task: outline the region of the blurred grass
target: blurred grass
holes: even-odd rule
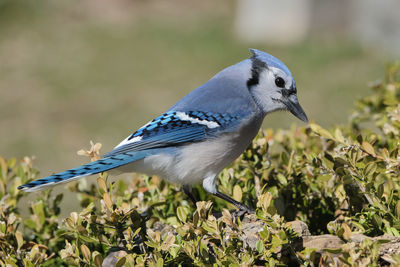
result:
[[[161,1],[121,1],[114,5],[103,1],[82,3],[78,1],[59,3],[48,1],[30,1],[0,0],[0,126],[0,154],[6,157],[32,155],[37,156],[36,165],[45,175],[68,168],[86,161],[75,154],[81,147],[87,147],[90,140],[103,143],[103,153],[109,150],[124,138],[149,120],[163,112],[183,96],[206,81],[220,70],[250,56],[247,48],[252,47],[264,50],[280,58],[289,66],[297,82],[300,100],[309,117],[324,126],[344,123],[354,100],[365,93],[367,82],[382,76],[383,61],[375,52],[362,50],[358,45],[341,38],[316,36],[300,44],[288,47],[271,47],[266,44],[251,44],[238,41],[233,34],[233,6],[231,1],[195,3],[176,1],[168,4]],[[286,127],[298,121],[288,113],[270,114],[265,121],[265,127]]]

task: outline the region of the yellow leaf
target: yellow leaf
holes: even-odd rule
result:
[[[350,228],[347,224],[344,223],[340,226],[342,227],[344,231],[343,233],[343,237],[345,240],[349,240],[352,234],[352,232]]]
[[[271,204],[272,198],[272,197],[271,193],[267,192],[260,196],[258,201],[257,206],[262,208],[265,213]]]
[[[342,143],[345,143],[345,140],[341,131],[339,128],[336,128],[335,132],[335,136],[336,140],[337,140]]]
[[[88,247],[86,245],[82,244],[80,248],[81,248],[81,251],[86,260],[90,261],[90,257],[91,257],[90,251]]]
[[[310,123],[309,125],[313,132],[314,132],[319,135],[329,139],[334,139],[332,135],[331,135],[329,131],[314,123]]]
[[[15,235],[17,242],[18,249],[20,249],[22,247],[23,243],[23,237],[21,233],[22,232],[17,231],[16,230]]]
[[[397,216],[400,217],[400,200],[398,203],[397,201],[396,210]]]
[[[239,185],[235,185],[233,189],[233,197],[236,201],[241,202],[242,198],[242,190],[240,186]]]
[[[155,266],[158,267],[163,267],[164,265],[164,263],[163,258],[158,258]]]
[[[0,164],[1,168],[5,173],[8,169],[7,164],[4,158],[2,157],[0,157]]]
[[[1,180],[0,181],[0,192],[3,193],[4,196],[6,191],[4,182]],[[19,193],[17,189],[14,194],[14,195]],[[21,184],[20,182],[19,185]]]
[[[98,179],[97,177],[97,181],[99,188],[100,188],[104,191],[102,192],[107,192],[107,187],[105,182],[103,178],[99,177]]]
[[[362,147],[365,152],[375,157],[376,156],[373,146],[369,143],[365,141],[362,142]]]
[[[108,193],[106,193],[108,192],[104,193],[103,198],[105,204],[107,208],[111,211],[112,211],[113,204],[110,197]]]

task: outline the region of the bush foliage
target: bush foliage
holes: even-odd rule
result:
[[[55,195],[49,190],[36,194],[36,200],[29,204],[29,214],[22,216],[19,207],[25,204],[25,193],[17,190],[17,186],[38,178],[39,172],[32,167],[32,161],[29,157],[21,160],[0,158],[0,266],[65,265],[100,266],[107,255],[118,247],[122,247],[125,253],[119,254],[117,266],[210,265],[283,265],[293,261],[299,265],[311,266],[317,264],[315,250],[308,248],[297,249],[292,244],[297,237],[287,222],[297,219],[306,223],[313,234],[330,233],[348,241],[352,233],[362,233],[369,236],[385,235],[400,236],[400,156],[399,151],[400,129],[400,64],[388,66],[385,80],[371,85],[374,93],[357,101],[348,124],[327,130],[312,122],[306,127],[275,131],[262,131],[242,156],[220,174],[220,190],[255,208],[257,218],[266,223],[254,248],[245,244],[243,233],[243,223],[240,218],[233,219],[229,210],[234,208],[222,200],[212,198],[197,186],[194,192],[202,201],[193,206],[178,187],[167,183],[155,177],[135,176],[128,182],[122,180],[112,181],[106,173],[99,176],[96,184],[88,185],[84,181],[68,184],[68,190],[75,191],[83,210],[72,212],[68,218],[60,218],[60,204],[64,195]],[[366,241],[357,247],[344,246],[333,253],[340,254],[341,262],[353,265],[363,262],[377,264],[379,244]],[[86,154],[95,157],[98,145]],[[392,258],[400,265],[400,257]]]

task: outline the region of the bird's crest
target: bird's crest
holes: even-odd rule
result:
[[[252,54],[251,58],[253,61],[253,62],[258,60],[264,62],[265,65],[269,67],[273,67],[278,68],[285,72],[287,75],[292,76],[291,73],[288,68],[285,64],[275,57],[267,53],[256,49],[251,49],[252,48],[249,49]]]

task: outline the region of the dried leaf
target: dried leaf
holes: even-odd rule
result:
[[[340,226],[342,227],[344,231],[343,233],[343,237],[345,240],[349,240],[352,234],[352,232],[350,228],[347,224],[344,223]]]
[[[99,254],[98,254],[94,256],[94,262],[96,266],[97,267],[101,267],[103,262],[103,259],[101,255]]]
[[[314,132],[319,135],[329,139],[334,139],[332,135],[331,136],[330,132],[318,125],[314,123],[310,123],[309,125],[313,132]]]
[[[397,217],[400,217],[400,201],[398,201],[396,205],[396,213]]]
[[[102,146],[101,143],[98,143],[94,144],[93,141],[90,141],[91,146],[90,150],[82,149],[77,152],[78,155],[86,156],[90,157],[90,158],[92,162],[97,160],[100,159],[100,150]]]
[[[86,245],[82,244],[80,248],[81,248],[81,251],[83,255],[87,261],[90,261],[91,255],[90,250]]]
[[[107,192],[107,187],[105,182],[103,178],[99,177],[98,176],[97,181],[98,185],[101,190],[103,190],[103,192],[101,193]]]
[[[102,146],[102,144],[101,143],[97,143],[93,146],[93,150],[97,153],[99,152]]]
[[[235,185],[233,189],[233,197],[236,201],[241,202],[242,200],[242,190],[240,186],[239,185]]]
[[[6,162],[4,158],[2,157],[0,157],[0,163],[1,173],[1,177],[5,177],[4,178],[6,177],[7,170],[8,172],[8,167]]]
[[[112,211],[113,209],[113,204],[109,194],[107,192],[103,194],[103,199],[106,206],[108,210]]]
[[[70,215],[75,225],[78,221],[79,217],[77,212],[71,212]]]
[[[272,199],[272,197],[271,193],[267,192],[260,196],[259,201],[258,200],[257,206],[262,207],[263,211],[266,212],[271,203]]]
[[[376,155],[374,149],[372,145],[366,141],[363,141],[362,143],[362,147],[365,152],[375,157],[376,157]]]
[[[233,225],[232,216],[229,211],[228,209],[223,209],[222,212],[222,218],[223,222],[229,226],[232,226]]]

